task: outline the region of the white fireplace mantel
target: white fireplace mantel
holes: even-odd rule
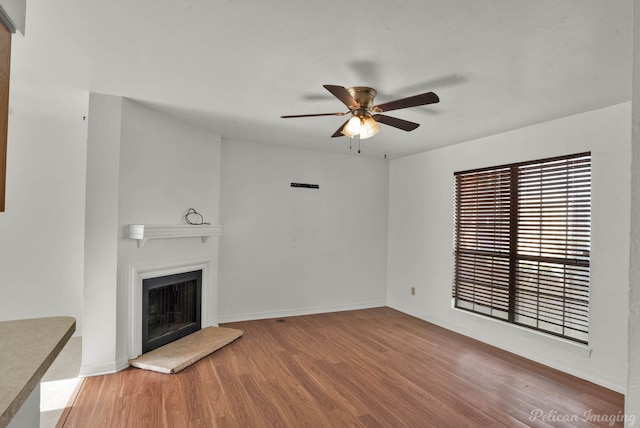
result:
[[[169,225],[155,225],[133,224],[129,226],[129,238],[137,240],[139,249],[143,247],[148,239],[164,239],[177,238],[200,237],[204,244],[210,236],[220,236],[222,232],[222,226],[218,225],[191,225],[187,224]]]

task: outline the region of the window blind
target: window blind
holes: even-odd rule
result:
[[[567,156],[455,173],[455,265],[453,295],[456,307],[585,343],[588,339],[590,230],[591,204],[590,198],[591,172],[590,152]]]

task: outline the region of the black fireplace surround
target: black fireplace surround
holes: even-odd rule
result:
[[[145,353],[176,340],[201,329],[202,270],[194,271],[146,279],[142,281],[143,291],[142,302],[143,306],[142,317],[142,352]]]

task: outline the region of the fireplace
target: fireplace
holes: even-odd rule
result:
[[[192,271],[144,279],[142,283],[142,353],[147,352],[199,330],[202,324],[201,310],[202,304],[202,270]]]
[[[205,256],[182,258],[157,258],[151,261],[141,262],[129,265],[128,274],[128,291],[129,295],[128,304],[128,330],[127,334],[128,346],[126,359],[134,359],[142,354],[143,309],[143,284],[146,280],[196,271],[201,271],[201,297],[200,308],[201,328],[217,325],[217,316],[215,298],[217,294],[217,285],[215,273],[217,267],[212,261],[212,256],[206,254]]]

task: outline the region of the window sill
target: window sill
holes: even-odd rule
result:
[[[542,332],[517,325],[501,321],[465,310],[455,308],[452,301],[451,309],[458,313],[471,317],[474,319],[481,319],[487,322],[504,327],[508,329],[515,329],[518,334],[522,333],[524,335],[529,336],[538,343],[542,343],[582,356],[586,358],[590,358],[593,349],[589,346],[551,335]]]

